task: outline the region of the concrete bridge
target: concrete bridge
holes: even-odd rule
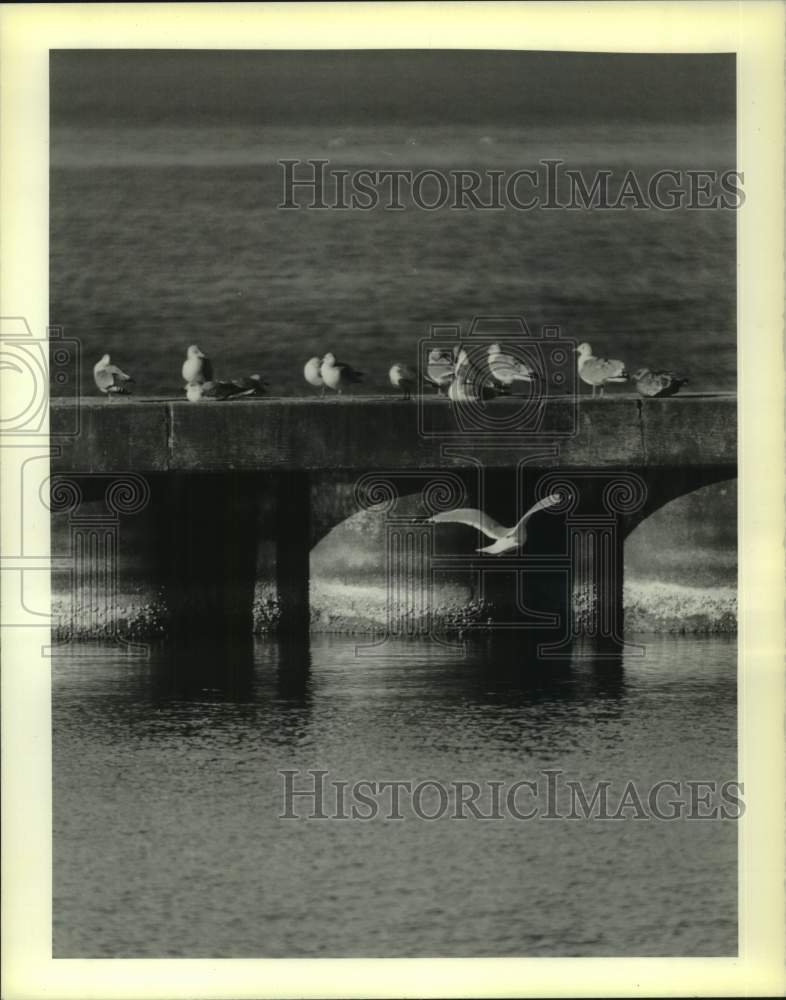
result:
[[[127,514],[150,502],[155,510],[160,578],[172,613],[172,638],[178,648],[193,643],[231,641],[250,634],[258,538],[265,534],[276,539],[276,577],[282,632],[303,633],[309,623],[309,556],[311,548],[337,524],[363,507],[385,511],[399,585],[411,581],[414,561],[425,559],[438,568],[465,568],[478,577],[480,593],[500,610],[499,627],[538,629],[551,636],[550,649],[561,650],[579,630],[571,603],[579,583],[594,595],[592,614],[579,628],[619,646],[622,641],[622,565],[624,537],[653,511],[682,494],[737,475],[736,425],[737,405],[735,395],[685,394],[660,400],[611,393],[604,398],[562,396],[535,401],[506,396],[483,404],[454,404],[433,395],[406,402],[395,397],[273,398],[198,403],[138,398],[51,400],[52,509],[70,510],[77,519],[79,500],[104,498],[111,509]],[[493,558],[446,551],[423,515],[460,506],[479,506],[503,523],[512,524],[535,498],[559,490],[564,503],[541,515],[524,552]],[[417,495],[416,516],[400,500]]]

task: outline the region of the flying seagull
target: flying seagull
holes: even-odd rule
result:
[[[650,397],[662,397],[676,395],[682,386],[688,383],[688,379],[679,377],[669,371],[652,371],[644,367],[631,376],[636,386],[637,391],[643,396]]]
[[[349,364],[336,360],[335,355],[329,352],[323,358],[320,368],[320,374],[326,386],[341,394],[344,386],[362,381],[363,373],[355,369]]]
[[[592,386],[592,396],[596,396],[596,389],[600,387],[600,394],[603,395],[604,387],[607,383],[618,383],[627,381],[628,375],[623,362],[618,360],[612,360],[593,356],[591,346],[586,342],[578,345],[575,350],[578,355],[578,373],[583,382]]]
[[[389,378],[392,385],[402,391],[402,399],[407,400],[411,398],[412,391],[417,382],[416,375],[410,367],[400,363],[395,363],[390,369],[389,374]]]
[[[190,345],[187,350],[187,356],[181,370],[183,379],[186,384],[199,384],[213,381],[213,368],[210,359],[201,351],[197,345]]]
[[[464,508],[437,514],[428,519],[427,523],[460,523],[475,528],[494,540],[493,544],[475,550],[482,553],[499,554],[517,548],[521,548],[526,542],[527,536],[526,525],[530,518],[539,511],[555,505],[562,500],[560,494],[553,493],[539,501],[523,515],[521,519],[511,528],[504,527],[480,510]]]
[[[127,383],[133,383],[133,379],[118,367],[111,364],[110,354],[104,354],[94,367],[94,380],[97,388],[109,398],[112,395],[128,394]]]

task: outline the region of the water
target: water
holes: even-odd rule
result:
[[[518,664],[510,650],[478,640],[464,660],[438,655],[421,641],[391,648],[388,656],[356,658],[354,639],[312,636],[310,650],[257,640],[248,672],[215,663],[199,676],[192,663],[172,676],[159,656],[141,663],[100,646],[84,644],[79,659],[58,658],[54,665],[54,953],[56,957],[216,957],[668,955],[729,955],[737,952],[737,833],[734,821],[544,821],[418,820],[408,811],[403,821],[284,821],[280,769],[324,768],[341,780],[520,780],[552,767],[586,783],[605,777],[619,790],[631,779],[645,790],[660,779],[736,779],[736,643],[722,638],[665,638],[649,644],[644,659],[552,665]]]
[[[475,315],[524,315],[536,332],[543,323],[560,325],[566,336],[589,341],[598,353],[622,358],[633,372],[640,366],[675,368],[690,376],[692,391],[734,390],[736,383],[736,214],[732,211],[544,211],[422,211],[410,206],[403,211],[284,211],[277,207],[283,200],[282,158],[327,158],[332,169],[465,169],[514,171],[535,168],[541,158],[563,159],[566,167],[584,170],[588,185],[597,169],[611,170],[616,191],[627,169],[635,167],[643,187],[657,170],[735,168],[735,122],[586,121],[555,126],[522,122],[517,127],[459,124],[279,125],[239,123],[230,116],[221,124],[186,125],[53,123],[50,189],[50,319],[82,342],[82,391],[93,394],[92,366],[105,350],[135,374],[139,395],[182,395],[180,368],[187,345],[196,341],[213,358],[220,377],[259,372],[269,379],[273,394],[300,395],[311,391],[301,377],[304,360],[331,349],[367,372],[364,393],[392,392],[386,373],[395,360],[417,365],[418,343],[434,323],[459,323],[466,330]],[[53,383],[54,395],[67,390]]]

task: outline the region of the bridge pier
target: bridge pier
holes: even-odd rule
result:
[[[250,652],[253,632],[253,603],[257,565],[258,519],[258,492],[249,481],[257,478],[235,473],[197,475],[189,473],[158,479],[154,493],[154,506],[158,537],[158,575],[165,589],[170,618],[167,640],[176,658],[190,669],[197,664],[208,664],[217,657],[228,666],[243,661]]]
[[[291,635],[303,635],[308,632],[310,621],[310,592],[311,510],[311,486],[309,473],[304,470],[296,470],[277,473],[275,511],[276,589],[279,608],[278,631]]]

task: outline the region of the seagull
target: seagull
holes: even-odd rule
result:
[[[390,382],[393,386],[402,390],[402,399],[406,400],[411,398],[412,389],[417,385],[417,379],[415,373],[410,367],[400,363],[396,363],[390,368],[389,375]]]
[[[186,385],[186,398],[192,402],[198,402],[204,399],[211,400],[225,400],[264,395],[267,384],[258,374],[226,381],[221,380],[202,382],[193,382]]]
[[[591,346],[586,342],[578,345],[575,351],[578,355],[578,373],[581,380],[592,386],[592,396],[596,396],[596,388],[600,386],[600,394],[603,395],[605,383],[618,383],[627,381],[628,375],[623,362],[618,360],[612,360],[593,356]]]
[[[435,348],[429,351],[426,369],[426,379],[438,388],[438,395],[444,395],[444,389],[451,384],[455,377],[455,350],[452,352],[442,348]]]
[[[488,349],[488,365],[493,379],[504,388],[509,387],[516,381],[531,382],[536,378],[536,374],[530,366],[510,355],[502,353],[500,345],[496,343],[490,345]]]
[[[678,377],[671,371],[652,371],[646,367],[636,372],[631,376],[635,383],[637,391],[643,396],[650,397],[658,397],[671,396],[677,394],[682,386],[688,383],[688,379]]]
[[[251,374],[253,375],[232,380],[231,384],[235,389],[230,398],[235,398],[257,396],[263,396],[268,388],[268,383],[258,374]]]
[[[454,351],[455,357],[454,372],[455,376],[448,389],[448,398],[454,402],[470,402],[492,398],[496,395],[491,385],[486,383],[486,376],[479,368],[476,355],[470,358],[465,348],[456,347]]]
[[[363,373],[355,369],[349,364],[336,360],[335,356],[329,352],[323,357],[320,369],[320,374],[326,386],[341,394],[344,386],[362,381]]]
[[[186,396],[189,401],[194,402],[198,402],[204,399],[215,400],[220,400],[227,399],[238,392],[238,388],[236,384],[231,382],[215,380],[200,382],[191,382],[186,385]]]
[[[111,363],[110,354],[104,354],[94,367],[94,380],[97,388],[109,398],[113,395],[129,394],[125,383],[134,383],[133,379],[119,368]]]
[[[428,519],[427,523],[460,523],[475,528],[494,540],[493,544],[475,550],[479,553],[498,554],[517,548],[523,547],[527,538],[526,524],[535,513],[559,503],[562,499],[560,494],[555,493],[547,496],[532,506],[512,528],[502,526],[479,509],[464,508],[437,514]]]
[[[457,403],[461,403],[477,401],[481,398],[477,393],[476,388],[472,382],[465,380],[463,375],[453,379],[448,387],[448,397],[451,402]]]
[[[190,345],[187,351],[187,357],[181,369],[184,382],[188,384],[211,382],[213,378],[213,368],[210,359],[201,351],[197,345]]]
[[[309,384],[317,388],[321,388],[321,395],[325,395],[325,386],[324,381],[320,373],[321,363],[320,357],[314,356],[307,361],[303,370],[305,379]]]

